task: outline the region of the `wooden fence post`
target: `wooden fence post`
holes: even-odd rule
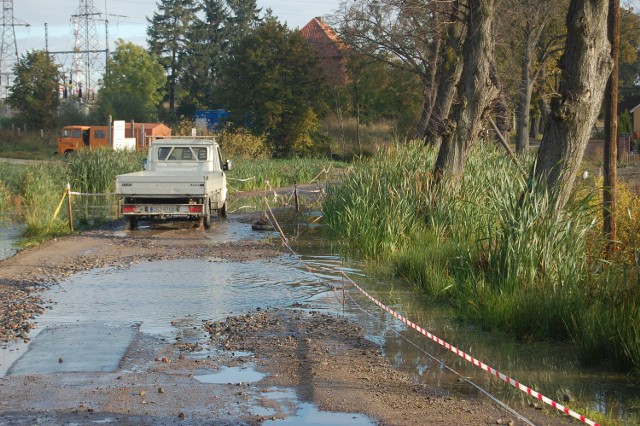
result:
[[[70,183],[68,182],[66,186],[68,212],[69,222],[69,228],[72,233],[74,231],[73,224],[73,218],[72,211],[71,198]]]

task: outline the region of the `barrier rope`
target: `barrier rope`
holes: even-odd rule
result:
[[[115,192],[109,193],[91,193],[73,192],[73,191],[68,193],[71,195],[82,196],[115,196],[116,194]]]
[[[462,376],[461,374],[451,367],[419,346],[411,340],[399,333],[398,331],[391,329],[390,331],[394,333],[398,337],[410,344],[436,362],[445,369],[456,375],[463,381],[467,383],[489,398],[504,409],[525,423],[531,426],[536,426],[535,424],[500,400],[467,377]],[[361,307],[356,300],[352,297],[350,293],[346,293],[347,296],[356,307],[365,314],[373,318],[373,315],[368,311]]]
[[[246,182],[250,180],[255,180],[256,178],[255,176],[251,176],[253,177],[243,179],[237,178],[233,178],[227,177],[227,180],[230,180],[242,182]]]
[[[345,273],[341,272],[347,280],[372,302],[392,316],[438,344],[476,366],[513,386],[518,389],[537,399],[591,426],[599,426],[597,423],[577,413],[549,398],[524,385],[484,363],[436,336],[399,314],[376,299],[363,289]]]
[[[358,285],[350,276],[341,270],[341,275],[360,292],[378,307],[385,311],[390,315],[446,349],[452,352],[486,372],[513,386],[517,389],[578,420],[591,426],[600,426],[599,424],[545,396],[502,373],[429,332],[406,318],[384,304],[372,296]],[[277,228],[284,245],[292,254],[298,256],[292,248],[278,224]],[[277,225],[277,221],[269,205],[268,201],[265,196],[265,202],[272,219]],[[465,380],[487,395],[491,395],[466,378]],[[301,261],[307,270],[312,271],[305,263]],[[523,419],[525,418],[513,411],[519,418]],[[494,401],[499,401],[495,397],[491,396]],[[450,371],[455,372],[454,370],[447,367]],[[353,300],[350,295],[349,296],[350,300]],[[501,405],[505,406],[502,402]]]

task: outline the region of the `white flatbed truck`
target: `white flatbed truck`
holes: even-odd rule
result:
[[[225,172],[232,168],[229,160],[223,162],[218,143],[213,138],[203,139],[188,137],[173,137],[159,139],[151,143],[144,171],[125,174],[116,177],[116,194],[121,201],[120,213],[128,219],[129,229],[136,229],[139,219],[165,219],[180,218],[200,219],[205,228],[209,228],[211,224],[211,213],[215,210],[220,218],[226,218],[227,185]]]

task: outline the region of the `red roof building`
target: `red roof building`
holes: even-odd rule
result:
[[[315,17],[300,30],[303,37],[310,45],[318,59],[324,75],[326,82],[331,85],[345,85],[348,81],[348,77],[346,71],[346,59],[344,53],[346,49],[344,45],[337,35],[321,17]]]

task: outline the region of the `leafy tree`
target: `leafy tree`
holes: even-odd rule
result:
[[[640,15],[634,13],[632,9],[625,7],[621,7],[620,34],[620,55],[619,82],[621,87],[630,88],[637,88],[637,84],[640,79],[640,55],[638,54],[640,50]]]
[[[222,63],[229,55],[230,49],[235,45],[247,34],[254,29],[260,20],[259,15],[260,9],[256,8],[256,1],[222,0],[201,0],[198,16],[193,25],[187,32],[187,40],[183,64],[180,73],[180,104],[178,108],[181,115],[192,115],[196,109],[214,109],[222,107],[220,101],[215,95],[216,88],[220,82],[220,72]]]
[[[102,88],[99,93],[99,113],[104,117],[109,115],[139,121],[149,121],[157,117],[157,108],[163,98],[166,79],[163,68],[155,57],[151,55],[142,47],[119,39],[107,65],[109,72],[105,75]]]
[[[159,12],[154,13],[152,18],[148,19],[149,25],[147,29],[148,43],[151,52],[158,56],[168,76],[168,92],[169,109],[172,115],[175,111],[176,103],[176,95],[179,81],[179,77],[184,66],[188,41],[188,34],[194,24],[198,7],[194,0],[161,0],[158,6]]]
[[[538,85],[548,63],[561,51],[566,29],[562,21],[568,7],[568,2],[564,0],[504,0],[505,12],[502,19],[496,21],[500,41],[497,46],[498,67],[499,73],[513,99],[517,99],[516,152],[523,153],[529,151],[529,141],[531,117],[531,107],[534,91]]]
[[[261,8],[257,8],[256,0],[226,0],[228,6],[232,12],[230,21],[231,27],[230,36],[232,42],[240,40],[249,34],[261,21],[260,16]]]
[[[186,61],[181,73],[181,79],[184,92],[180,97],[179,114],[191,116],[196,109],[203,108],[220,108],[221,106],[215,97],[214,91],[220,80],[220,74],[221,64],[228,55],[229,50],[230,36],[229,22],[232,18],[224,0],[204,0],[201,6],[202,18],[197,20],[188,34],[189,41],[186,46],[185,55]]]
[[[449,72],[456,67],[437,67],[438,63],[442,60],[442,41],[447,38],[447,33],[457,20],[452,13],[455,7],[448,2],[428,0],[348,0],[343,2],[336,18],[341,37],[355,50],[379,62],[384,62],[393,67],[399,68],[418,76],[423,88],[423,107],[422,116],[416,130],[416,136],[422,138],[429,126],[431,114],[438,92],[439,80],[445,83],[454,82],[447,87],[452,93],[457,80]],[[460,33],[454,44],[460,45]]]
[[[317,61],[299,32],[290,30],[271,16],[267,16],[264,22],[259,25],[255,31],[244,38],[231,50],[231,54],[223,69],[223,79],[219,94],[231,112],[232,121],[249,125],[255,135],[265,134],[273,148],[273,152],[278,156],[290,156],[304,153],[311,149],[317,133],[319,106],[322,94],[320,75],[317,69]]]
[[[58,67],[44,50],[28,52],[19,59],[14,67],[15,79],[10,89],[10,93],[7,99],[8,105],[17,111],[20,119],[31,126],[48,129],[54,127],[56,123],[56,113],[59,103],[58,86],[60,78],[60,72]]]
[[[403,134],[409,134],[413,136],[421,107],[422,85],[419,77],[403,68],[391,65],[386,61],[373,60],[368,56],[355,53],[349,55],[347,69],[350,77],[347,85],[350,107],[360,123],[368,124],[381,119],[393,119],[398,121],[398,130]]]

